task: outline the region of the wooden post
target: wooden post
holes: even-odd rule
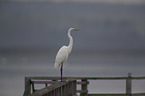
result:
[[[87,79],[82,79],[82,84],[81,88],[82,92],[81,91],[81,96],[87,96],[88,91],[87,86]]]
[[[45,86],[46,87],[49,85],[46,83]]]
[[[73,95],[75,96],[76,94],[76,80],[72,82],[72,86],[73,88],[72,87],[73,91]]]
[[[35,91],[34,84],[32,81],[31,85],[32,83],[32,93],[36,92]]]
[[[23,95],[24,96],[28,96],[26,95],[31,94],[31,80],[26,77],[25,78],[25,91]]]
[[[130,96],[131,96],[132,90],[132,86],[131,73],[128,73],[128,78],[126,80],[126,94]]]

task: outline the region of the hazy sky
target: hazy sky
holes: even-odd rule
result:
[[[51,49],[58,48],[63,45],[67,45],[69,41],[67,37],[67,32],[68,28],[72,27],[77,28],[80,30],[78,33],[72,33],[74,40],[74,49],[80,50],[84,49],[85,50],[91,49],[96,50],[126,50],[130,49],[134,50],[138,50],[140,51],[145,49],[145,38],[144,40],[145,32],[144,24],[145,20],[145,5],[110,4],[106,3],[107,4],[101,3],[92,3],[94,4],[86,3],[58,3],[44,2],[38,3],[40,2],[35,2],[31,3],[27,2],[28,3],[1,3],[0,20],[0,26],[1,24],[0,33],[0,49],[8,49],[6,50],[12,49],[16,50],[17,49],[32,49],[36,48],[45,49]]]
[[[1,0],[4,1],[41,1],[39,2],[47,1],[60,2],[94,2],[92,3],[96,2],[100,2],[113,3],[120,3],[133,4],[140,4],[145,3],[145,0]]]
[[[123,3],[134,4],[138,4],[145,3],[145,1],[143,0],[50,0],[53,1],[58,1],[56,2],[64,1],[68,1],[81,2],[101,2],[114,3]]]

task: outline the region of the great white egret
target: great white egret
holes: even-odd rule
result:
[[[70,53],[72,49],[73,45],[73,39],[70,33],[73,31],[78,31],[78,29],[70,28],[68,31],[68,37],[70,41],[68,46],[62,46],[59,50],[56,56],[54,67],[54,69],[56,69],[60,66],[62,67],[60,68],[61,74],[61,82],[62,80],[62,75],[63,67],[63,63],[67,60],[68,56]]]

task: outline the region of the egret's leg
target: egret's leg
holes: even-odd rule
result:
[[[60,68],[61,72],[61,81],[62,83],[62,79],[63,67],[63,62],[61,65],[61,70]]]

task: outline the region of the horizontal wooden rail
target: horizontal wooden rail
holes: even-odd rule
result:
[[[124,94],[88,94],[88,96],[130,96],[130,95]],[[132,96],[145,96],[145,92],[144,94],[131,94],[131,95]]]
[[[63,77],[63,79],[69,79],[67,78],[71,79],[69,78],[74,79],[80,80],[78,79],[82,80],[81,79],[96,80],[117,80],[118,78],[118,80],[122,79],[126,79],[129,77]],[[60,77],[25,77],[29,79],[42,80],[60,80]],[[131,77],[131,79],[145,79],[145,77]]]
[[[88,93],[88,90],[77,90],[77,93]]]
[[[58,83],[58,81],[30,81],[34,84],[53,84]]]
[[[84,82],[83,81],[81,82],[78,81],[77,84],[80,85],[85,84],[89,84],[89,82],[88,81]]]

